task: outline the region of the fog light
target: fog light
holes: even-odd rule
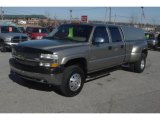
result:
[[[60,64],[54,63],[45,63],[41,62],[40,61],[39,66],[48,67],[56,67]]]

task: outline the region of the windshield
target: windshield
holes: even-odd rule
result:
[[[151,40],[155,39],[155,38],[154,34],[149,33],[145,33],[145,36],[147,40]]]
[[[43,28],[33,28],[32,31],[34,33],[48,33],[47,29]]]
[[[1,33],[21,33],[19,29],[13,26],[1,26],[0,29],[1,29]]]
[[[48,37],[49,38],[60,40],[68,40],[80,42],[87,42],[88,40],[93,27],[89,25],[61,25],[61,26],[51,32]]]

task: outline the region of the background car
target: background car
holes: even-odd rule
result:
[[[29,40],[29,37],[25,34],[20,31],[18,27],[9,25],[10,26],[4,25],[0,25],[0,49],[3,53],[4,52],[12,48],[12,46],[17,44],[21,42],[23,42]]]
[[[154,33],[146,32],[145,34],[146,40],[147,38],[148,48],[152,49],[156,49],[157,47],[158,42],[156,38],[155,37]]]
[[[158,34],[157,39],[158,42],[157,47],[160,47],[160,34]]]
[[[28,34],[31,39],[41,39],[49,34],[49,32],[46,28],[40,27],[27,27],[26,30],[27,35]]]
[[[24,27],[18,27],[19,29],[22,33],[26,33],[26,31]]]
[[[49,26],[45,28],[50,32],[51,32],[56,28],[52,26]]]

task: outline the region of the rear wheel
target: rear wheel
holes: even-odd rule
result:
[[[65,69],[64,74],[64,78],[62,82],[62,85],[60,87],[62,94],[68,97],[77,96],[75,95],[79,94],[83,87],[85,79],[85,76],[83,71],[80,67],[76,65],[71,65],[73,66],[69,66]]]
[[[146,56],[143,52],[140,59],[140,60],[134,63],[134,71],[138,73],[142,73],[144,71],[146,64]]]

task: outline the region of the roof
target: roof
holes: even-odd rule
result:
[[[62,24],[65,25],[84,25],[97,26],[125,26],[123,25],[118,25],[110,24],[96,23],[72,23],[68,24]]]
[[[16,18],[20,19],[29,18],[34,18],[45,19],[47,18],[43,15],[4,15],[4,18],[7,19],[18,19]]]

